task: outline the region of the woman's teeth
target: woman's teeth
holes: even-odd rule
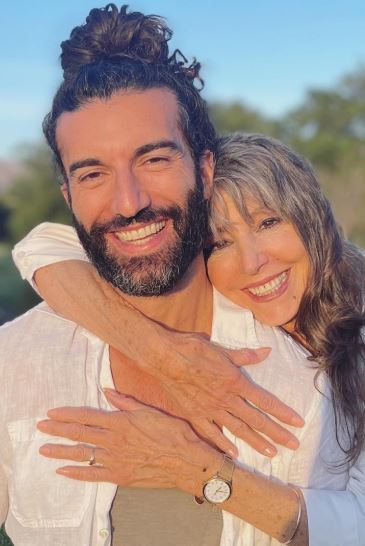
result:
[[[134,230],[115,232],[115,234],[119,240],[124,241],[136,241],[157,233],[163,229],[166,225],[166,221],[163,221],[152,224],[147,225],[149,226],[144,227]]]
[[[265,296],[275,292],[283,283],[287,277],[287,272],[283,272],[283,273],[279,275],[275,278],[268,282],[260,286],[252,288],[246,289],[251,293],[256,296]]]

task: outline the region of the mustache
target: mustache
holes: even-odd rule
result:
[[[141,210],[134,217],[126,217],[120,214],[118,214],[113,218],[107,222],[103,223],[95,223],[90,230],[90,235],[102,235],[111,231],[114,231],[130,225],[135,221],[138,223],[146,223],[163,218],[171,218],[174,222],[178,219],[181,213],[180,207],[173,207],[155,208],[149,207]]]

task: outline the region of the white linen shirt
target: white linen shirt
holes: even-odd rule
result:
[[[2,390],[0,405],[0,437],[4,439],[0,447],[0,522],[6,520],[6,529],[16,546],[88,546],[110,545],[109,509],[117,487],[111,484],[78,482],[56,475],[53,471],[63,463],[41,457],[38,453],[38,447],[48,439],[34,428],[36,421],[45,418],[48,408],[64,405],[86,405],[110,409],[101,388],[113,385],[107,347],[105,343],[72,322],[57,315],[44,303],[0,329],[0,383]],[[302,429],[291,429],[300,441],[300,448],[295,452],[277,445],[279,453],[272,459],[263,456],[226,431],[239,448],[239,459],[243,467],[267,476],[275,481],[297,485],[303,489],[308,515],[310,546],[365,546],[365,456],[364,452],[351,469],[334,469],[333,464],[342,460],[343,454],[336,441],[333,411],[325,378],[320,375],[318,385],[322,393],[315,389],[313,382],[316,371],[308,360],[306,351],[281,330],[257,323],[249,311],[236,306],[215,291],[212,331],[212,340],[230,348],[272,346],[272,352],[263,363],[248,367],[244,370],[257,382],[296,410],[307,421]],[[31,282],[35,270],[45,265],[71,258],[85,260],[85,255],[72,228],[55,224],[41,224],[14,248],[14,258],[24,278]],[[221,546],[274,546],[279,542],[225,511]]]

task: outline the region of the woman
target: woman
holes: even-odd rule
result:
[[[237,135],[223,138],[220,144],[215,174],[215,188],[212,203],[212,240],[208,269],[211,280],[219,292],[238,305],[250,309],[256,319],[253,324],[259,345],[283,343],[283,364],[263,364],[249,370],[255,380],[270,387],[276,380],[287,394],[286,402],[290,402],[289,394],[299,378],[304,392],[293,393],[304,398],[306,425],[300,435],[301,447],[293,456],[282,450],[272,461],[253,455],[243,443],[237,441],[241,459],[249,468],[235,470],[236,490],[249,492],[251,503],[244,503],[237,494],[223,504],[225,523],[222,544],[273,544],[279,542],[297,544],[364,544],[365,464],[364,446],[365,426],[364,344],[360,334],[364,323],[364,258],[358,250],[344,240],[335,223],[329,206],[321,191],[309,165],[296,154],[281,144],[266,137]],[[283,505],[284,495],[288,493],[286,514],[289,527],[281,536],[268,514],[275,511],[275,498]],[[72,302],[82,290],[92,303],[85,307],[89,319],[86,325],[91,331],[96,291],[89,285],[85,291],[81,276],[78,283],[73,283]],[[308,511],[308,526],[305,515],[305,505],[295,499],[297,488],[281,486],[250,473],[254,470],[302,488]],[[36,278],[39,289],[54,305],[58,287],[47,282],[47,269]],[[57,302],[57,309],[81,321],[73,307],[63,299]],[[115,404],[122,409],[141,409],[137,403],[114,398]],[[109,340],[114,336],[113,328],[99,328],[97,334]],[[30,250],[31,241],[20,250],[37,263]],[[319,511],[325,531],[319,531],[315,510]],[[280,332],[261,323],[284,330],[288,336],[284,343]],[[254,528],[255,527],[274,537],[272,541]],[[117,325],[117,311],[111,319]],[[307,359],[313,363],[309,366],[302,366]],[[97,314],[94,319],[96,325],[101,317]],[[124,350],[120,340],[117,349]]]

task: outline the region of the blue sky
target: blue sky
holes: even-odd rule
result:
[[[365,64],[365,0],[226,0],[222,2],[190,0],[130,0],[131,9],[165,16],[174,31],[173,45],[180,48],[187,57],[196,56],[203,64],[203,76],[206,82],[205,97],[210,100],[239,100],[271,116],[279,115],[301,103],[307,89],[329,87],[335,84],[341,76]],[[60,42],[68,36],[71,29],[82,22],[91,8],[104,5],[93,0],[20,0],[16,2],[4,2],[1,9],[0,34],[0,159],[15,158],[21,153],[22,143],[31,142],[41,138],[40,126],[61,77],[58,61]]]

